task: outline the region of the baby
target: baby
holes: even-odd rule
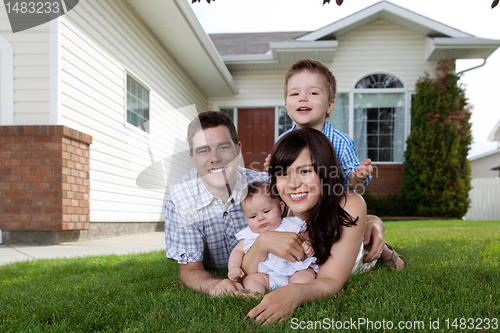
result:
[[[232,251],[228,263],[228,277],[234,281],[244,276],[241,266],[243,257],[252,245],[260,233],[270,231],[293,232],[297,233],[304,232],[306,228],[306,223],[298,217],[281,218],[285,204],[278,198],[271,197],[269,183],[256,181],[248,185],[246,195],[242,198],[241,205],[244,215],[249,225],[234,236],[240,241]],[[283,286],[289,283],[305,283],[315,278],[319,268],[315,263],[314,252],[312,248],[307,242],[302,242],[304,252],[308,255],[304,261],[291,262],[269,253],[267,259],[258,265],[258,273],[250,274],[243,279],[243,286],[252,293],[260,293]]]

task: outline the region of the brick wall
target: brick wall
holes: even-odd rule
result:
[[[89,147],[92,142],[92,137],[88,135],[64,126],[50,126],[0,126],[0,227],[5,238],[11,232],[17,231],[17,238],[32,231],[45,231],[49,232],[60,231],[84,230],[89,228],[89,192],[90,188],[89,175]]]
[[[373,178],[370,182],[366,189],[369,192],[376,198],[383,197],[392,194],[401,194],[400,188],[403,180],[403,164],[374,164]]]

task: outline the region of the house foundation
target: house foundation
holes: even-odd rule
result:
[[[376,162],[373,166],[374,168],[373,173],[373,177],[366,189],[373,197],[378,198],[384,197],[393,194],[400,195],[401,193],[400,188],[404,177],[403,172],[403,164],[376,164]]]

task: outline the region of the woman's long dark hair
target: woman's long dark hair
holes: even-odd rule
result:
[[[314,250],[317,261],[320,265],[326,262],[330,253],[332,245],[339,240],[344,226],[350,227],[356,224],[358,217],[354,218],[340,206],[341,199],[345,196],[343,184],[343,173],[338,162],[332,143],[323,133],[311,128],[303,128],[291,132],[280,139],[275,145],[271,154],[269,169],[271,180],[271,188],[273,196],[278,196],[276,185],[277,174],[284,172],[297,158],[304,148],[309,148],[310,156],[314,170],[319,177],[322,185],[320,200],[310,211],[310,218],[307,222],[309,239]]]

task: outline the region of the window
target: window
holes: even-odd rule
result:
[[[284,106],[280,106],[278,109],[278,137],[286,131],[293,127],[293,123],[292,119],[288,116],[287,111],[287,110]]]
[[[360,160],[368,158],[375,162],[402,162],[404,154],[405,128],[405,97],[406,95],[403,84],[396,78],[392,76],[384,74],[374,74],[364,78],[357,83],[354,93],[354,140]]]
[[[149,121],[150,117],[150,95],[149,97],[150,91],[136,80],[131,75],[127,74],[127,122],[149,133],[149,128],[146,123]]]
[[[220,111],[224,113],[228,116],[234,121],[232,122],[235,122],[234,115],[234,108],[221,108]],[[235,125],[236,127],[236,124]]]
[[[330,123],[340,131],[345,133],[349,133],[349,93],[337,93],[335,100],[335,104],[333,110],[330,115],[326,120]]]

